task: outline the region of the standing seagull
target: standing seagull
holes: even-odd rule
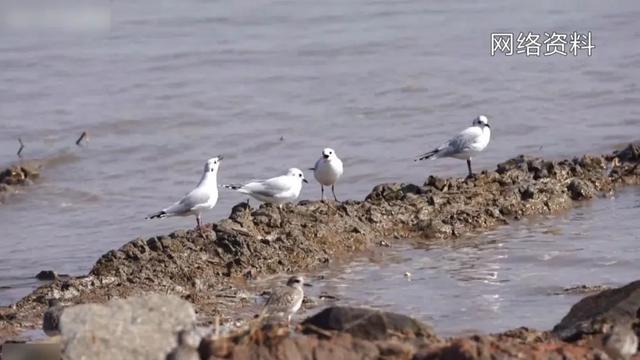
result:
[[[471,165],[471,161],[472,157],[481,152],[486,148],[490,141],[491,132],[487,117],[483,115],[480,115],[472,121],[472,126],[464,130],[450,140],[433,150],[419,156],[415,161],[427,159],[434,159],[446,157],[451,157],[467,161],[469,177],[473,176]]]
[[[303,285],[304,279],[300,276],[293,276],[288,279],[285,287],[280,287],[273,290],[262,312],[262,316],[278,317],[282,318],[286,317],[289,324],[291,320],[292,315],[296,313],[300,308],[304,299]]]
[[[302,182],[308,183],[301,170],[294,168],[290,168],[286,174],[265,180],[256,180],[243,185],[223,185],[224,188],[231,189],[250,196],[260,201],[280,205],[286,202],[290,202],[296,200],[301,192]]]
[[[309,169],[314,171],[314,175],[316,179],[321,185],[321,200],[324,201],[324,186],[330,186],[336,203],[338,201],[334,189],[336,181],[340,178],[343,173],[343,164],[333,149],[329,148],[325,148],[322,153],[322,155],[317,161],[314,168]]]
[[[166,208],[158,212],[147,217],[147,219],[162,218],[172,216],[183,216],[196,215],[197,229],[201,229],[201,213],[206,210],[210,210],[216,205],[218,197],[217,180],[217,176],[219,165],[223,158],[221,155],[208,160],[205,165],[203,174],[199,182],[195,188],[184,196],[181,200]]]

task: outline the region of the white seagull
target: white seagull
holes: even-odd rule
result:
[[[256,180],[243,185],[239,184],[223,185],[224,188],[230,189],[250,196],[260,201],[280,205],[286,202],[290,202],[296,200],[301,192],[302,182],[308,183],[301,170],[294,168],[290,168],[286,174],[265,180]]]
[[[195,188],[184,196],[181,200],[166,208],[158,212],[148,216],[147,219],[170,217],[171,216],[181,216],[196,215],[197,229],[201,229],[201,214],[206,210],[212,209],[216,204],[218,199],[217,176],[220,163],[224,157],[220,155],[208,160],[205,165],[203,174],[199,182]]]
[[[329,148],[325,148],[322,153],[322,155],[316,162],[314,167],[309,169],[314,171],[314,176],[321,186],[321,200],[324,201],[324,186],[331,186],[331,188],[335,201],[338,201],[334,189],[336,183],[343,173],[343,164],[333,149]]]
[[[472,157],[481,152],[486,148],[490,141],[491,132],[487,117],[483,115],[480,115],[472,121],[472,126],[464,130],[450,140],[433,150],[419,156],[415,161],[427,159],[434,159],[446,157],[450,157],[467,161],[469,177],[473,176],[471,165],[471,161]]]

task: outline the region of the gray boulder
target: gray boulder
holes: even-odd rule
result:
[[[65,359],[150,359],[165,360],[168,354],[177,344],[177,334],[183,329],[191,329],[195,326],[196,316],[192,304],[175,296],[151,294],[139,297],[133,297],[122,300],[113,300],[105,304],[85,304],[66,308],[62,315],[60,323],[64,356]]]
[[[554,334],[566,341],[574,341],[580,339],[586,335],[605,333],[604,329],[613,325],[634,323],[640,315],[640,279],[619,288],[606,290],[594,295],[590,296],[584,298],[573,306],[570,311],[553,330]]]
[[[439,338],[430,326],[404,315],[373,309],[363,308],[335,306],[330,307],[307,319],[303,322],[303,326],[310,326],[324,330],[343,332],[348,333],[357,338],[369,340],[382,340],[399,336],[404,337],[425,339],[431,342],[440,342]]]

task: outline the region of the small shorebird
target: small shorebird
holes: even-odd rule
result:
[[[217,179],[217,175],[220,163],[223,159],[223,156],[218,156],[210,159],[205,163],[203,174],[199,182],[195,188],[184,196],[181,200],[162,210],[146,217],[147,219],[162,218],[173,216],[183,216],[196,215],[197,228],[201,231],[201,214],[206,210],[210,210],[216,205],[218,198]]]
[[[607,329],[608,330],[603,338],[603,345],[606,352],[615,360],[626,360],[631,358],[638,350],[638,339],[630,324],[616,324]]]
[[[427,159],[436,159],[446,157],[450,157],[467,161],[469,177],[473,176],[471,165],[471,161],[472,157],[480,153],[486,148],[490,141],[491,132],[487,117],[483,115],[480,115],[472,121],[472,126],[464,130],[457,135],[435,149],[431,151],[418,156],[415,161]]]
[[[62,305],[58,299],[51,298],[53,299],[48,299],[48,309],[44,312],[42,329],[46,335],[52,337],[56,336],[60,334],[60,318],[64,309],[63,305]]]
[[[293,276],[288,279],[285,287],[279,287],[274,289],[266,303],[261,315],[262,316],[273,316],[282,318],[286,317],[289,324],[290,324],[292,315],[296,313],[300,308],[304,297],[303,286],[304,279],[300,276]]]
[[[302,189],[302,182],[308,183],[302,171],[296,168],[290,168],[285,175],[283,175],[265,180],[258,180],[247,183],[243,185],[239,184],[223,185],[224,188],[230,189],[250,196],[260,201],[268,203],[273,203],[279,206],[286,202],[290,202],[297,199]]]
[[[321,186],[321,200],[324,201],[324,186],[331,186],[332,193],[336,202],[338,202],[334,189],[336,183],[343,173],[343,164],[333,149],[329,148],[325,148],[322,153],[322,155],[316,162],[314,167],[309,170],[314,170],[314,176]]]

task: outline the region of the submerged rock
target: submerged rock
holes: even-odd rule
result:
[[[50,281],[58,279],[58,275],[55,271],[49,270],[42,270],[35,276],[37,280],[46,281]]]
[[[191,304],[174,296],[150,294],[140,297],[134,297],[123,300],[112,300],[105,304],[86,304],[66,308],[61,318],[61,330],[64,358],[69,360],[78,359],[164,359],[177,344],[177,334],[182,330],[195,328],[195,313]]]
[[[0,184],[4,184],[10,186],[20,186],[29,184],[30,182],[39,177],[40,174],[41,162],[37,161],[23,161],[19,163],[12,165],[0,172]]]
[[[0,204],[4,202],[9,194],[15,191],[17,187],[29,185],[40,176],[40,170],[43,164],[39,161],[34,160],[30,161],[22,161],[16,164],[14,164],[3,170],[0,170]]]

